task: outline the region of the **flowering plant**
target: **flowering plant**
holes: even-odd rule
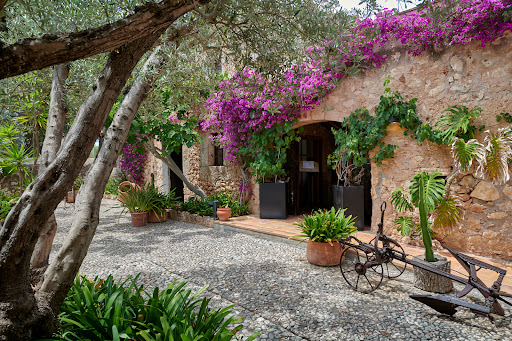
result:
[[[147,156],[143,148],[134,144],[126,143],[125,147],[124,147],[122,152],[122,156],[119,162],[119,166],[125,173],[129,177],[138,184],[140,184],[143,182],[144,172],[144,165],[147,159]]]
[[[244,163],[249,147],[254,147],[254,137],[276,126],[282,126],[299,118],[300,112],[319,104],[324,96],[332,91],[339,81],[363,67],[380,67],[387,58],[387,45],[394,44],[404,46],[411,55],[418,55],[428,49],[440,49],[447,45],[456,44],[466,44],[473,40],[479,40],[483,46],[499,38],[508,30],[512,29],[512,21],[506,14],[512,5],[512,0],[463,0],[455,6],[440,4],[438,9],[444,9],[446,13],[441,16],[432,16],[427,8],[400,14],[395,11],[387,10],[371,18],[356,21],[351,29],[328,38],[321,45],[308,48],[306,54],[307,59],[304,63],[295,65],[282,74],[266,77],[250,69],[245,69],[220,83],[218,92],[211,95],[206,104],[212,113],[202,124],[203,130],[211,130],[217,132],[215,142],[224,147],[228,161]],[[269,139],[263,139],[261,143],[266,143]],[[258,155],[253,155],[257,161]]]

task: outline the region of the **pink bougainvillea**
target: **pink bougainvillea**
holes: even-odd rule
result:
[[[144,165],[147,159],[147,155],[139,150],[136,145],[131,144],[127,143],[123,149],[121,157],[119,164],[120,168],[124,171],[127,176],[138,184],[142,184],[144,179]]]
[[[363,65],[380,67],[387,58],[385,45],[389,42],[404,46],[411,55],[418,55],[428,49],[440,49],[451,44],[466,44],[473,40],[480,41],[482,46],[499,38],[508,30],[512,30],[512,21],[503,14],[511,7],[512,0],[462,0],[459,5],[437,19],[423,11],[413,11],[401,14],[388,9],[372,18],[356,21],[352,30],[326,39],[322,45],[310,47],[306,50],[307,61],[300,65],[295,65],[283,74],[265,77],[250,69],[246,69],[221,82],[219,86],[220,90],[210,96],[206,103],[212,113],[202,124],[203,130],[217,131],[214,140],[226,149],[226,159],[233,161],[241,160],[240,150],[246,150],[247,143],[253,134],[298,118],[300,112],[318,105],[324,96],[333,90],[337,83],[347,74],[347,70]]]

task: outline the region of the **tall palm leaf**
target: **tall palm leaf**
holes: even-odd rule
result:
[[[423,172],[415,175],[411,182],[410,189],[411,198],[413,203],[418,207],[420,179],[423,179],[425,198],[424,198],[427,210],[429,211],[433,211],[438,203],[442,200],[445,188],[445,182],[443,178],[439,178],[441,175],[441,173],[437,171],[430,173]]]
[[[455,136],[462,138],[466,141],[470,139],[474,138],[474,132],[475,128],[470,123],[471,119],[479,117],[481,111],[481,107],[475,107],[470,110],[465,106],[460,105],[452,106],[445,110],[446,114],[442,115],[434,126],[441,131],[441,138],[445,144],[450,144]]]
[[[456,170],[460,172],[465,172],[469,170],[475,160],[483,158],[484,146],[475,139],[472,139],[466,142],[463,140],[455,137],[453,141],[452,148],[452,156]]]
[[[436,229],[442,227],[453,227],[460,222],[461,218],[460,213],[460,209],[455,199],[450,197],[443,197],[441,201],[437,204],[436,208],[431,217],[433,222],[432,228]]]
[[[504,184],[510,179],[510,168],[509,163],[512,158],[512,139],[510,135],[511,128],[502,128],[495,134],[486,131],[487,135],[484,140],[485,146],[482,153],[477,159],[479,164],[477,170],[476,175],[481,178],[489,178],[493,183]]]

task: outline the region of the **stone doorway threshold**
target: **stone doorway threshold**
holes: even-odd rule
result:
[[[300,247],[306,248],[307,243],[294,240],[289,238],[300,234],[300,229],[293,224],[302,220],[302,216],[290,216],[286,219],[260,219],[258,215],[249,215],[247,216],[237,217],[231,218],[227,221],[215,221],[214,226],[214,230],[228,231],[232,231],[251,235],[256,237],[270,240],[283,242]],[[506,293],[512,294],[512,262],[470,254],[470,256],[504,269],[507,271],[501,290]],[[490,286],[497,277],[496,273],[485,269],[481,269],[478,274],[485,284]],[[465,273],[456,260],[451,255],[448,251],[435,251],[451,261],[452,270]],[[421,255],[425,251],[421,248],[402,244],[405,253],[414,256]],[[375,237],[375,233],[368,231],[360,231],[355,234],[356,237],[364,242],[368,242]]]

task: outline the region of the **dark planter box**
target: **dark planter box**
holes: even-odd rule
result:
[[[364,230],[364,186],[340,186],[332,185],[333,199],[333,205],[335,209],[346,208],[345,215],[351,215],[357,217],[354,223],[358,230]]]
[[[287,208],[286,187],[286,183],[260,183],[259,186],[260,212],[260,219],[287,219]]]

